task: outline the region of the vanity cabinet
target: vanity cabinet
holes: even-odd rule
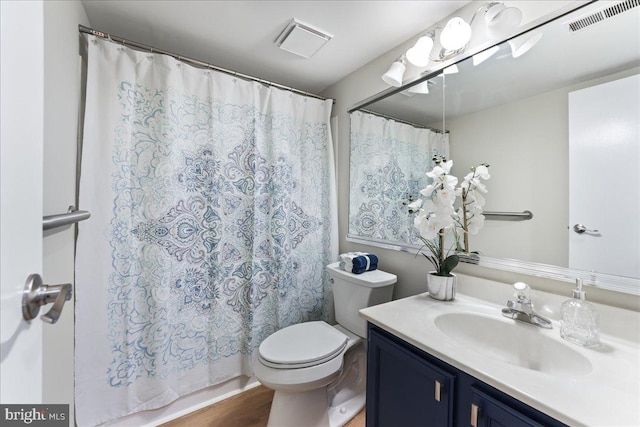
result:
[[[506,426],[510,427],[565,426],[562,423],[423,351],[380,328],[369,323],[368,337],[366,427],[461,426]]]

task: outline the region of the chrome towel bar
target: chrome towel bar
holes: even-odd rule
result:
[[[499,220],[516,221],[529,220],[533,218],[533,214],[530,210],[526,210],[522,212],[510,212],[490,211],[486,211],[482,213],[487,220]]]
[[[76,210],[74,206],[70,206],[68,212],[63,214],[59,214],[46,216],[43,216],[43,230],[48,230],[54,228],[76,223],[80,221],[88,219],[91,215],[90,212],[82,210]]]

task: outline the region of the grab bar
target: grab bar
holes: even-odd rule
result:
[[[90,212],[82,210],[76,210],[74,206],[70,206],[68,212],[63,214],[59,214],[46,216],[43,216],[43,230],[48,230],[54,228],[76,223],[80,221],[88,219],[91,215]]]
[[[529,220],[533,218],[533,214],[530,210],[526,210],[522,212],[510,212],[490,211],[486,211],[482,213],[486,218],[488,220],[499,220],[516,221]]]

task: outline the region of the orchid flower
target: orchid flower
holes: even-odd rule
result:
[[[447,275],[456,266],[458,258],[455,254],[445,258],[444,247],[444,235],[447,230],[452,230],[458,242],[457,228],[461,229],[464,237],[464,251],[468,253],[468,234],[476,235],[483,226],[485,218],[482,214],[485,200],[481,193],[486,193],[487,189],[483,182],[490,178],[487,164],[482,164],[472,168],[470,173],[466,175],[458,187],[458,178],[449,174],[453,165],[453,160],[439,159],[434,159],[436,166],[425,175],[432,180],[420,193],[425,199],[418,199],[408,204],[410,212],[417,212],[414,218],[414,225],[418,232],[420,238],[432,254],[423,254],[435,267],[438,275]],[[462,206],[456,210],[454,204],[457,197],[462,197]]]

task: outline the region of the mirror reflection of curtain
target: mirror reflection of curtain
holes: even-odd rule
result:
[[[423,127],[415,126],[361,111],[351,112],[350,194],[349,236],[396,242],[419,244],[413,224],[413,215],[409,214],[406,204],[420,195],[418,191],[426,186],[428,179],[426,173],[433,168],[433,156],[442,156],[449,157],[449,135]]]

